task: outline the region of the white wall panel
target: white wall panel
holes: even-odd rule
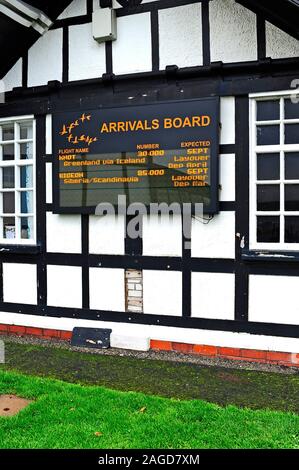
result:
[[[220,61],[228,63],[235,62],[257,60],[257,46],[256,23],[256,16],[254,13],[232,0],[213,0],[210,4],[210,24],[211,62]]]
[[[299,281],[299,277],[292,276],[256,275],[249,275],[249,320],[257,322],[292,324],[299,324],[299,306],[298,301]]]
[[[160,69],[164,69],[168,65],[176,64],[180,67],[202,65],[203,61],[202,44],[202,30],[201,7],[200,3],[182,6],[174,8],[164,9],[159,11],[159,33],[160,55]]]
[[[171,217],[165,215],[159,216],[157,215],[143,216],[143,255],[152,256],[182,256],[182,224],[180,215],[175,215]]]
[[[3,78],[5,92],[11,91],[14,87],[18,87],[22,86],[22,59],[19,59],[15,64]]]
[[[116,9],[117,8],[122,8],[122,6],[120,4],[117,0],[112,0],[112,7]],[[151,3],[156,1],[158,0],[143,0],[142,2],[143,4],[147,3]],[[99,4],[99,0],[94,0],[94,2],[98,2]]]
[[[47,252],[68,253],[81,253],[81,215],[68,215],[54,214],[50,212],[47,212]]]
[[[92,23],[70,26],[69,31],[69,81],[89,79],[101,77],[106,71],[105,52],[105,43],[100,44],[94,40],[92,33]]]
[[[220,137],[220,144],[224,145],[225,144],[235,144],[235,97],[220,97],[220,120],[221,124]]]
[[[125,311],[125,275],[123,269],[90,268],[90,308],[97,310],[120,311]]]
[[[234,274],[222,273],[216,273],[192,272],[192,317],[219,319],[234,319],[234,293],[235,283]]]
[[[34,86],[45,85],[48,81],[57,80],[62,81],[62,29],[49,30],[44,36],[39,38],[33,46],[29,49],[28,56],[28,86]]]
[[[3,292],[4,302],[26,304],[37,304],[37,267],[35,264],[7,263],[3,263]]]
[[[49,113],[46,117],[46,154],[52,154],[52,115],[50,114]]]
[[[235,258],[235,212],[224,211],[214,215],[214,218],[208,223],[204,223],[200,220],[192,219],[192,228],[191,251],[192,257],[207,258]]]
[[[78,308],[82,308],[82,267],[69,266],[47,265],[47,305],[55,307]]]
[[[182,273],[173,271],[172,272],[151,270],[143,270],[143,297],[144,313],[162,315],[170,315],[181,316],[182,312]]]
[[[150,71],[152,69],[151,46],[151,34],[150,13],[143,13],[141,14],[131,15],[123,17],[117,18],[117,40],[112,43],[113,53],[113,72],[116,74],[124,74],[129,73]]]
[[[273,25],[266,21],[266,53],[267,57],[272,57],[273,59],[295,57],[299,57],[299,41]]]
[[[52,191],[52,163],[48,162],[46,164],[46,203],[48,204],[52,204],[53,200]]]
[[[235,201],[235,154],[223,154],[219,156],[220,172],[220,182],[221,188],[219,193],[219,197],[220,201]]]
[[[58,18],[59,19],[65,19],[74,17],[84,15],[87,13],[87,0],[73,0],[67,8],[62,12]],[[97,0],[98,6],[99,4],[99,0]]]
[[[89,218],[89,251],[93,254],[109,254],[120,255],[124,254],[125,249],[124,245],[125,235],[125,221],[123,216],[112,216],[108,215],[104,216],[99,216],[91,215]]]

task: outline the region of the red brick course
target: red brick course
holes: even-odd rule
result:
[[[299,367],[299,354],[260,350],[237,348],[221,347],[206,345],[197,345],[185,343],[180,343],[158,340],[151,340],[150,346],[152,350],[177,351],[189,354],[208,356],[221,357],[226,359],[262,363],[268,363],[291,367]]]
[[[58,339],[65,340],[69,341],[71,339],[72,333],[71,331],[65,331],[53,329],[45,329],[34,327],[28,327],[16,325],[6,325],[0,324],[0,334],[4,334],[7,333],[16,335],[20,336],[24,336],[29,335],[47,339],[51,339],[53,338]]]

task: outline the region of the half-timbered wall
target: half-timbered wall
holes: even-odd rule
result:
[[[128,331],[157,338],[217,345],[250,347],[288,351],[298,351],[299,311],[296,305],[297,278],[297,265],[271,261],[243,261],[240,249],[241,236],[248,245],[248,141],[249,137],[248,106],[249,79],[243,89],[227,83],[217,88],[220,96],[220,211],[208,224],[193,218],[191,236],[191,252],[184,250],[180,216],[170,220],[147,216],[143,220],[142,252],[133,257],[126,243],[125,220],[121,215],[115,218],[80,215],[57,215],[52,212],[52,173],[51,114],[37,116],[38,204],[38,241],[41,248],[37,253],[24,253],[20,250],[2,251],[0,322],[70,329],[75,325],[111,325],[115,331]],[[101,78],[102,74],[128,75],[133,74],[146,78],[148,74],[173,65],[183,68],[207,66],[220,61],[226,64],[258,63],[267,57],[289,60],[299,57],[299,42],[264,19],[232,0],[191,1],[179,0],[146,0],[136,9],[122,8],[116,1],[118,37],[114,43],[98,44],[91,36],[91,8],[99,8],[98,1],[74,0],[56,21],[50,31],[34,44],[23,59],[19,59],[3,79],[8,92],[15,87],[39,87],[53,81],[83,84],[85,80]],[[143,314],[125,313],[125,268],[135,268],[135,258],[143,274]],[[120,100],[140,98],[142,87],[134,90],[136,75]],[[276,89],[289,89],[287,77],[277,81]],[[271,91],[271,81],[264,80],[265,91]],[[199,96],[204,96],[204,90],[198,89]],[[208,92],[207,77],[204,83]]]

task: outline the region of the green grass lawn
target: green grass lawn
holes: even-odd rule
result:
[[[86,386],[64,382],[47,378],[39,378],[1,370],[0,375],[0,394],[15,394],[35,401],[17,415],[10,418],[0,418],[0,448],[121,448],[242,448],[299,448],[299,418],[298,414],[264,410],[241,409],[234,406],[223,407],[200,400],[182,400],[146,395],[142,393],[116,391],[97,386]]]

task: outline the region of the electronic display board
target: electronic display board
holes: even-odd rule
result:
[[[204,203],[204,212],[213,213],[218,211],[218,164],[219,142],[219,97],[211,97],[202,99],[163,102],[107,108],[87,109],[83,111],[60,112],[53,114],[54,194],[54,211],[60,213],[94,213],[96,206],[100,203],[111,203],[116,207],[119,195],[126,195],[127,205],[138,202],[148,206],[152,203]]]

